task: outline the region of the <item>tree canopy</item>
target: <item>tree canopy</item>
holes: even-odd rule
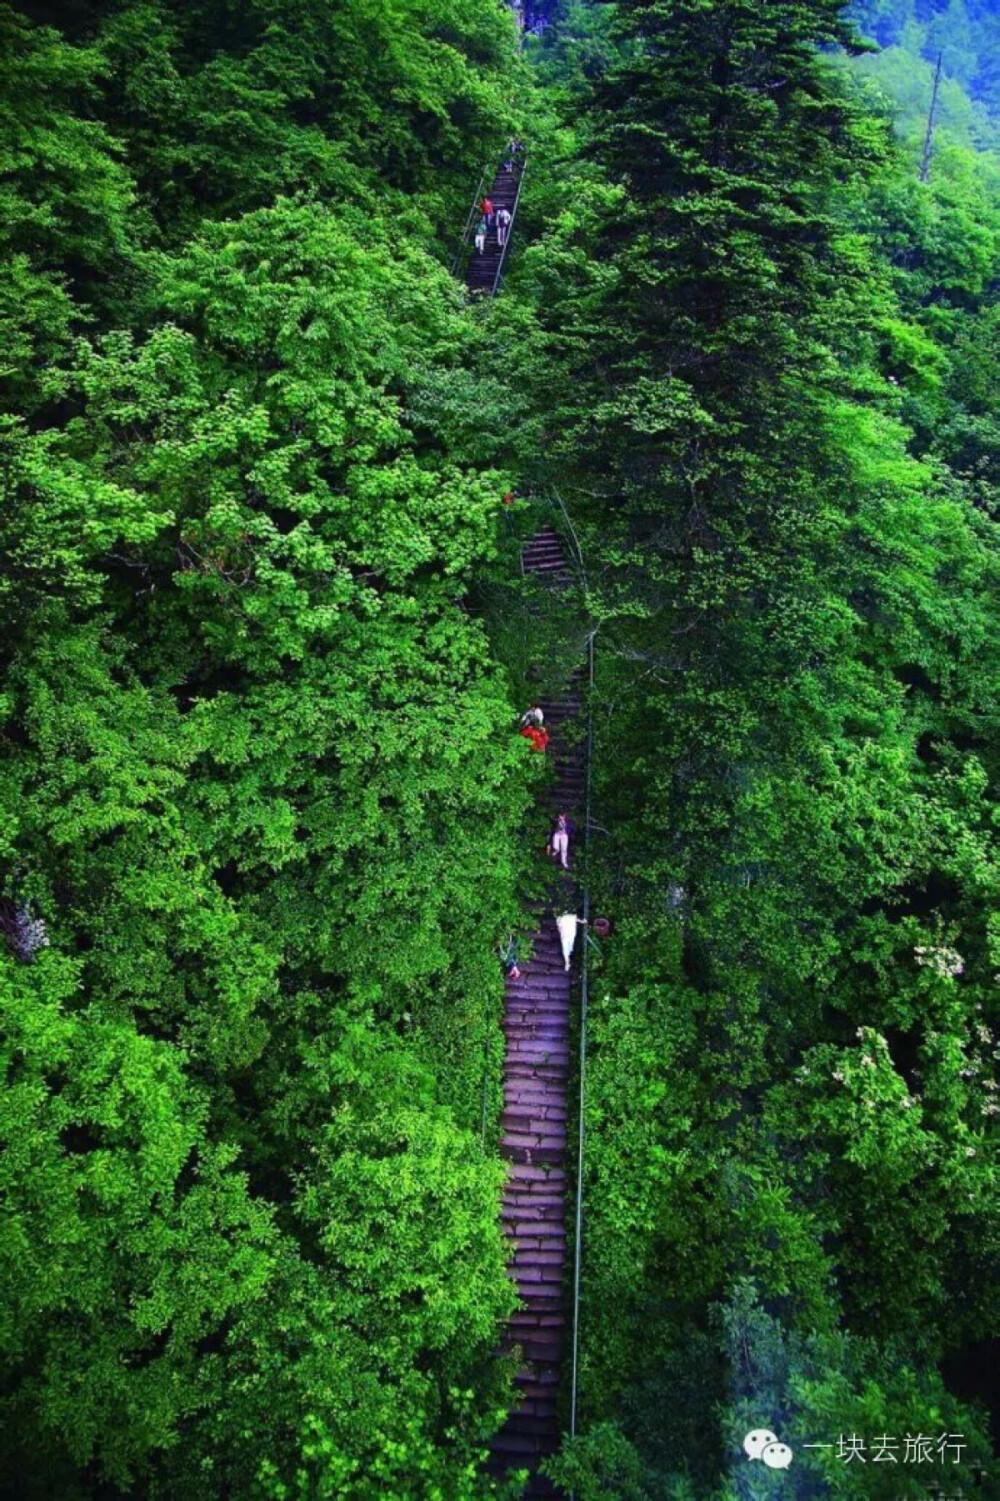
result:
[[[1000,813],[1000,392],[1000,174],[995,7],[975,1],[625,0],[537,6],[528,37],[505,6],[416,0],[65,2],[0,6],[2,427],[0,768],[3,1270],[0,1490],[19,1501],[403,1498],[455,1501],[517,1493],[483,1464],[517,1392],[499,1337],[515,1301],[498,1214],[502,978],[495,946],[545,888],[530,810],[547,773],[511,728],[539,679],[564,680],[596,628],[594,807],[586,881],[613,934],[593,956],[588,1067],[578,1431],[550,1468],[583,1501],[932,1496],[947,1483],[985,1501],[995,1483],[988,1365],[997,1347]],[[475,184],[517,132],[531,162],[502,294],[477,304],[448,269]],[[517,548],[551,497],[567,506],[587,578],[547,604],[517,577]],[[837,1443],[919,1433],[960,1437],[955,1464],[844,1464]],[[788,1472],[749,1466],[741,1442],[751,1427],[773,1427],[795,1452]],[[937,55],[944,73],[929,173],[919,173]]]

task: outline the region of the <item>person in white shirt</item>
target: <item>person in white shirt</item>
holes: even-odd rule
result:
[[[578,919],[575,914],[566,912],[557,916],[556,920],[564,962],[564,968],[567,973],[570,969],[570,961],[576,939],[578,927],[586,924],[586,919]]]

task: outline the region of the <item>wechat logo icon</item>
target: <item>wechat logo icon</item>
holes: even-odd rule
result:
[[[793,1452],[789,1446],[779,1440],[776,1434],[766,1429],[754,1429],[747,1433],[743,1441],[743,1446],[749,1460],[753,1461],[760,1460],[770,1469],[787,1469],[791,1464]]]

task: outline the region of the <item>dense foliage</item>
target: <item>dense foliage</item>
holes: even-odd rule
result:
[[[997,38],[1000,13],[995,0],[857,0],[852,10],[859,22],[885,49],[903,49],[911,58],[921,56],[931,61],[941,57],[945,74],[994,111],[1000,111],[1000,59],[997,52]]]
[[[561,87],[574,136],[549,190],[550,227],[525,257],[519,289],[539,310],[525,327],[525,357],[545,394],[539,477],[560,485],[582,531],[599,637],[596,898],[620,919],[593,1006],[585,1193],[583,1435],[559,1468],[579,1496],[920,1495],[973,1482],[991,1449],[970,1357],[1000,1333],[995,1296],[1000,1250],[997,1185],[997,903],[998,567],[992,337],[1000,223],[997,162],[945,118],[927,185],[916,180],[931,80],[916,137],[872,83],[873,66],[834,3],[622,2],[602,13],[573,11],[539,64]],[[898,1435],[930,1429],[964,1434],[963,1464],[950,1471],[842,1462],[839,1435]],[[740,1439],[751,1426],[774,1427],[797,1452],[792,1470],[768,1476],[747,1468]]]
[[[4,134],[2,310],[7,387],[3,458],[2,843],[7,911],[44,925],[47,946],[3,957],[3,1478],[12,1497],[472,1495],[477,1458],[503,1411],[506,1373],[489,1359],[511,1296],[495,1207],[502,1173],[478,1138],[484,1046],[498,1058],[499,976],[491,945],[514,910],[518,822],[529,791],[523,745],[510,746],[508,689],[463,601],[472,573],[494,554],[507,404],[481,333],[442,266],[437,232],[454,218],[482,156],[502,135],[517,56],[510,17],[472,4],[205,5],[140,4],[0,11]]]
[[[593,899],[616,920],[592,987],[579,1436],[556,1465],[581,1501],[711,1498],[989,1494],[988,1364],[998,1344],[1000,1039],[1000,603],[1000,170],[995,15],[980,1],[866,0],[845,14],[836,0],[641,0],[537,6],[549,26],[519,50],[511,14],[479,0],[71,1],[0,6],[2,448],[0,709],[3,1280],[0,1487],[11,1498],[471,1498],[491,1493],[480,1460],[511,1399],[510,1370],[493,1354],[512,1296],[496,1214],[503,1167],[479,1136],[485,1056],[497,1101],[500,983],[494,947],[533,880],[522,836],[540,765],[508,731],[529,660],[554,681],[579,658],[581,602],[598,629]],[[502,298],[477,310],[445,269],[472,185],[514,128],[532,147],[515,257]],[[497,500],[513,484],[562,493],[583,544],[589,588],[555,620],[503,582],[510,539]],[[836,1441],[921,1432],[964,1436],[958,1466],[844,1465]],[[739,1442],[752,1426],[774,1427],[797,1452],[787,1473],[748,1467]],[[919,180],[934,60],[945,71],[929,181]]]

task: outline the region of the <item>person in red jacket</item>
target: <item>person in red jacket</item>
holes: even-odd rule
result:
[[[482,212],[488,228],[492,228],[494,223],[495,215],[494,205],[490,197],[488,195],[482,199]]]
[[[533,705],[521,716],[519,722],[520,734],[531,742],[533,749],[544,753],[548,744],[550,736],[543,726],[544,720],[544,715],[540,705]]]

